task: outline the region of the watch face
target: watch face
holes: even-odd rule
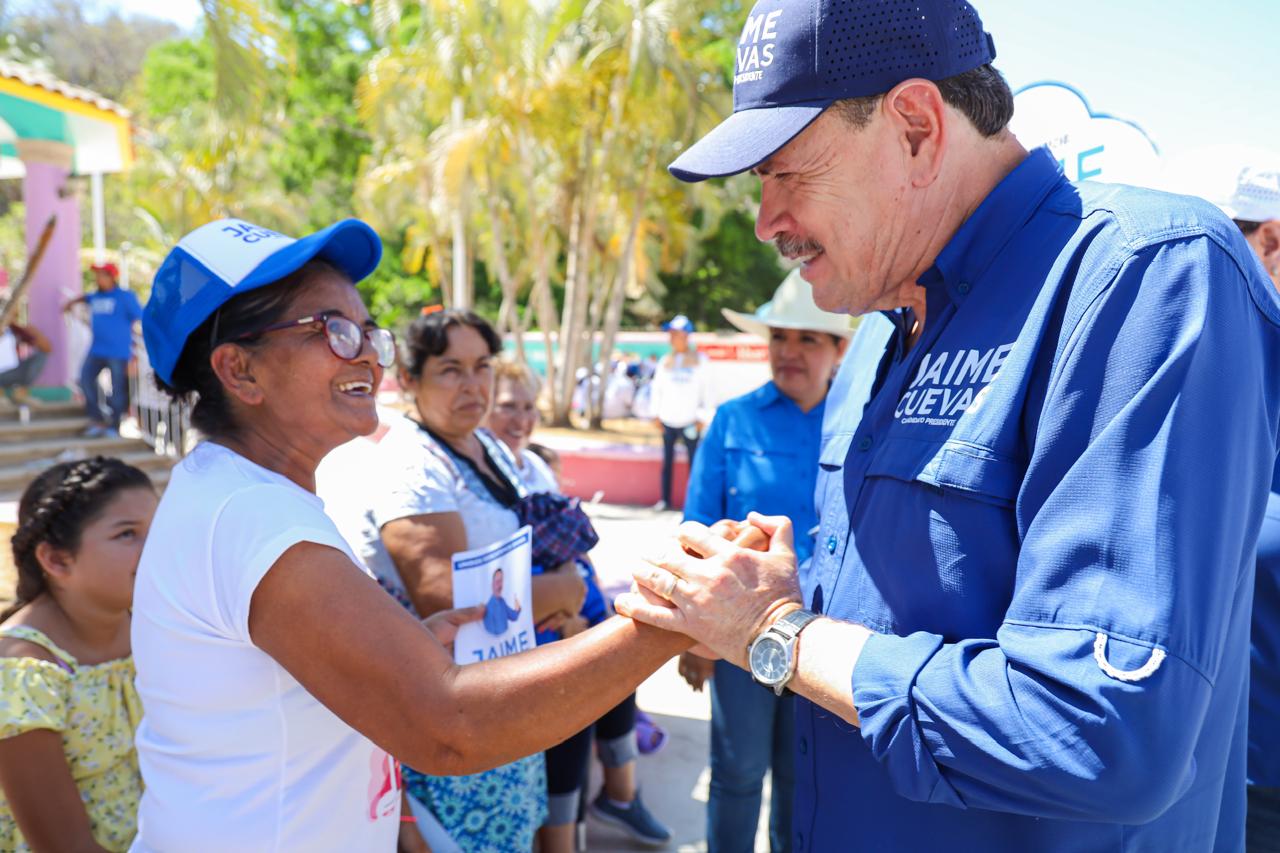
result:
[[[786,677],[788,669],[788,655],[783,642],[772,636],[765,636],[755,643],[750,652],[750,669],[757,680],[767,684],[776,684]]]

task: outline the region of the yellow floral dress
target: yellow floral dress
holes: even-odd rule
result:
[[[31,658],[0,658],[0,740],[41,728],[61,733],[66,758],[91,823],[94,839],[110,851],[126,851],[137,831],[137,809],[143,788],[134,745],[134,734],[143,712],[134,685],[135,670],[132,656],[94,665],[81,665],[39,631],[28,626],[15,626],[0,630],[0,635],[23,639],[43,647],[57,658],[57,663]],[[0,851],[30,851],[0,790]]]

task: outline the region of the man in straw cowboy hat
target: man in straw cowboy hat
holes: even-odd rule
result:
[[[722,518],[741,518],[753,510],[788,516],[806,533],[816,523],[813,502],[820,436],[829,386],[852,331],[849,317],[824,312],[815,305],[810,288],[795,270],[783,280],[771,299],[751,315],[722,308],[725,318],[736,327],[767,341],[771,380],[756,390],[720,405],[709,427],[693,468],[684,511],[685,519],[711,524]],[[707,835],[710,853],[750,853],[754,846],[765,771],[772,769],[770,840],[773,851],[789,850],[793,767],[794,713],[791,700],[758,688],[744,671],[721,660],[715,663],[710,692],[712,705],[711,772],[707,817]],[[688,653],[681,658],[680,671],[696,690],[712,675],[712,662]],[[802,563],[812,551],[812,535],[798,535],[795,549]]]
[[[793,849],[1005,853],[1087,851],[1238,851],[1243,847],[1249,635],[1255,549],[1280,433],[1280,300],[1232,222],[1205,202],[1135,188],[1068,183],[1049,150],[1026,151],[1008,129],[1013,96],[992,63],[996,48],[965,0],[760,0],[749,15],[737,51],[735,113],[671,164],[676,178],[698,180],[752,170],[762,184],[756,234],[798,260],[819,307],[854,314],[889,310],[898,324],[855,432],[820,463],[843,481],[820,521],[814,565],[802,599],[789,520],[752,514],[748,524],[770,536],[766,552],[746,550],[703,526],[686,521],[675,543],[635,572],[641,590],[618,597],[618,611],[689,635],[777,692],[798,692]]]

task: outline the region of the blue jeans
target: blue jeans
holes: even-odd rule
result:
[[[711,684],[711,768],[707,832],[709,853],[753,853],[765,772],[772,767],[772,792],[769,834],[772,853],[790,852],[795,740],[794,699],[776,697],[771,690],[755,683],[747,672],[723,661],[717,661]]]
[[[47,359],[47,353],[36,351],[13,368],[0,374],[0,388],[8,389],[14,387],[25,388],[34,384],[35,380]]]
[[[117,430],[128,406],[127,359],[102,357],[88,354],[81,371],[80,384],[85,397],[86,415],[93,424],[105,424]],[[112,391],[105,413],[102,407],[98,383],[98,378],[103,369],[110,370]]]

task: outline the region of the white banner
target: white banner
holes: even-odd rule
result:
[[[501,657],[531,649],[536,645],[531,603],[531,527],[525,526],[510,537],[493,545],[456,554],[452,557],[454,606],[458,608],[485,605],[485,614],[482,620],[461,626],[454,642],[455,660],[460,665]]]
[[[1082,93],[1066,84],[1046,82],[1024,88],[1015,94],[1015,113],[1009,128],[1027,149],[1046,145],[1058,160],[1067,178],[1072,181],[1094,180],[1150,187],[1158,186],[1160,174],[1160,156],[1153,142],[1137,124],[1105,114],[1094,112]]]

